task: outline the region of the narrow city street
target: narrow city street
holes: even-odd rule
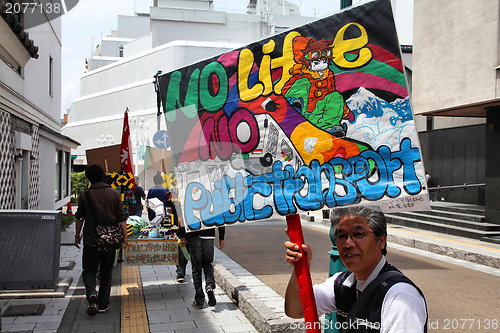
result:
[[[392,248],[389,243],[387,259],[392,264],[397,267],[418,285],[424,293],[427,301],[429,314],[429,331],[436,332],[491,332],[500,331],[498,309],[500,305],[500,277],[427,257]],[[226,229],[226,244],[223,252],[260,279],[270,287],[283,296],[289,279],[292,268],[284,259],[284,242],[287,238],[285,232],[286,222],[277,220],[273,220],[268,223],[247,223]],[[314,283],[320,283],[328,277],[330,241],[327,228],[319,228],[308,225],[303,226],[305,242],[312,246],[314,256],[311,272]]]

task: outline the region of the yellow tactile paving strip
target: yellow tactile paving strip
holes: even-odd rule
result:
[[[122,264],[122,276],[121,299],[121,333],[148,333],[149,329],[147,316],[143,293],[142,288],[142,284],[138,266],[126,266]]]

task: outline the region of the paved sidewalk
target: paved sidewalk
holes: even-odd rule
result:
[[[245,316],[220,288],[214,290],[217,302],[214,307],[207,306],[203,309],[194,308],[192,304],[194,297],[194,287],[191,281],[192,276],[188,275],[184,284],[179,284],[175,282],[176,275],[175,266],[141,266],[140,271],[149,324],[150,333],[179,332],[258,332]]]

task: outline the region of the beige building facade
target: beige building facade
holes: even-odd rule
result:
[[[434,120],[434,129],[484,123],[486,118],[486,108],[500,106],[500,0],[456,0],[450,1],[414,0],[413,88],[412,105],[415,115],[437,116]]]
[[[420,135],[426,168],[431,176],[431,187],[438,191],[437,200],[446,200],[447,194],[453,201],[484,205],[487,222],[500,224],[500,196],[498,190],[500,186],[500,152],[498,148],[500,141],[500,0],[456,0],[450,1],[414,0],[414,9],[412,105],[415,116],[423,116],[426,121],[423,131]]]

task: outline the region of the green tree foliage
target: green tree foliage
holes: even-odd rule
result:
[[[75,172],[71,173],[71,201],[76,203],[81,192],[85,191],[88,187],[88,181],[86,177],[84,172]]]

